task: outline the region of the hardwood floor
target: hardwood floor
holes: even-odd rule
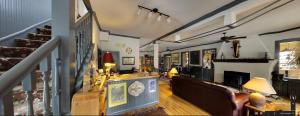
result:
[[[192,104],[188,102],[183,99],[172,94],[172,91],[168,83],[165,81],[160,80],[159,82],[160,84],[160,103],[157,105],[163,107],[165,112],[169,115],[209,115],[208,113]],[[283,104],[287,105],[285,110],[290,110],[290,101],[287,99],[283,99],[279,100],[273,101],[274,103]],[[300,103],[297,103],[296,112],[297,116],[300,116]]]
[[[169,115],[209,115],[208,113],[192,104],[172,94],[172,92],[168,84],[169,83],[163,82],[165,81],[160,81],[160,103],[157,105],[163,107],[165,112]]]

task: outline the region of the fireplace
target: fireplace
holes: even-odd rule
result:
[[[243,72],[229,71],[224,71],[224,85],[232,87],[239,89],[241,89],[242,85],[249,81],[250,79],[250,73]]]

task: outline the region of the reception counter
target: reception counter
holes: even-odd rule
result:
[[[106,115],[116,115],[131,111],[137,109],[142,108],[153,105],[159,103],[159,91],[158,76],[156,75],[146,75],[142,73],[138,73],[134,74],[126,74],[120,75],[116,77],[112,77],[106,82],[107,86],[106,99]]]

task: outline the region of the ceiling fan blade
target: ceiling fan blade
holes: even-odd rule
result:
[[[230,38],[229,40],[241,39],[248,38],[245,36],[241,36],[243,37],[238,37]]]

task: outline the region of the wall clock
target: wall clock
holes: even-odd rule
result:
[[[133,53],[132,52],[132,48],[128,47],[126,49],[126,53],[129,54]]]
[[[137,97],[138,96],[142,93],[143,93],[145,88],[144,84],[138,81],[135,81],[135,82],[131,84],[128,88],[128,93],[133,96]]]

